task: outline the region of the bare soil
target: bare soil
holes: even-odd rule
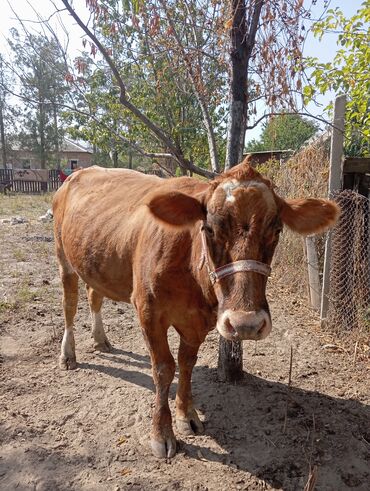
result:
[[[114,349],[109,355],[93,351],[87,302],[81,284],[81,299],[76,320],[76,343],[79,366],[76,371],[61,372],[57,362],[63,329],[60,282],[53,251],[52,223],[39,223],[36,218],[47,210],[51,197],[0,196],[0,219],[22,215],[29,220],[24,224],[0,223],[0,333],[1,339],[0,440],[0,490],[40,491],[199,490],[303,490],[310,473],[316,468],[316,490],[370,490],[370,448],[369,367],[363,352],[355,357],[320,330],[317,316],[306,307],[306,301],[289,293],[286,286],[271,279],[269,297],[274,325],[272,334],[262,343],[245,343],[244,358],[245,379],[235,386],[217,381],[218,334],[212,331],[203,346],[193,376],[193,391],[200,416],[205,422],[205,434],[178,439],[178,454],[169,461],[159,461],[152,456],[148,442],[154,398],[150,361],[133,308],[129,305],[106,301],[104,308],[105,324]],[[177,333],[170,331],[171,345],[175,353],[178,343]],[[292,378],[290,388],[288,383],[291,346],[293,350]],[[177,378],[175,378],[170,395],[170,404],[173,409]]]

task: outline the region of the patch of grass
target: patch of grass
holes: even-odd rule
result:
[[[17,291],[15,297],[16,299],[16,303],[28,303],[34,301],[39,295],[38,291],[36,291],[30,288],[26,283],[22,283],[18,290]]]
[[[27,257],[24,251],[20,249],[14,249],[13,251],[13,255],[17,262],[25,262],[27,259]]]
[[[16,268],[13,268],[7,273],[10,278],[20,278],[22,276],[22,272],[20,270]]]
[[[0,313],[5,313],[5,312],[10,310],[14,310],[17,306],[15,302],[10,302],[3,300],[4,301],[0,301]]]
[[[8,195],[0,195],[0,217],[22,216],[29,218],[38,218],[38,216],[45,214],[46,210],[51,207],[53,193],[44,193],[46,194],[38,195],[17,194],[6,196]]]

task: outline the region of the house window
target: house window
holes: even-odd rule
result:
[[[71,159],[70,162],[70,166],[71,170],[73,170],[77,168],[78,166],[78,159]]]

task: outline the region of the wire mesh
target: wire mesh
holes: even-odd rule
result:
[[[370,200],[354,191],[346,190],[337,193],[332,197],[342,209],[341,217],[332,232],[332,248],[330,280],[329,306],[327,319],[330,326],[342,330],[351,330],[358,329],[363,330],[370,327]]]

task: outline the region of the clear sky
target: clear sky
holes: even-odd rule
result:
[[[0,20],[0,52],[7,53],[8,49],[6,39],[9,35],[9,29],[12,27],[17,27],[21,29],[12,8],[22,20],[33,21],[27,23],[28,28],[33,28],[40,31],[40,27],[37,23],[37,18],[35,10],[41,14],[43,18],[47,18],[55,11],[55,7],[62,8],[61,0],[0,0],[1,11]],[[323,62],[332,60],[336,51],[336,34],[327,34],[321,42],[309,35],[305,44],[304,56],[316,56]],[[81,31],[79,27],[74,24],[67,14],[62,14],[63,23],[67,27],[70,37],[69,46],[71,52],[82,49],[81,36]],[[340,7],[346,16],[352,16],[360,6],[363,0],[330,0],[330,8]],[[312,19],[317,18],[323,10],[324,0],[317,0],[316,5],[312,7]],[[247,140],[257,138],[261,130],[261,125],[248,133]],[[58,34],[62,34],[62,30],[55,16],[51,21]],[[313,105],[308,107],[312,113],[317,116],[321,114],[322,110]],[[327,105],[334,94],[329,94],[321,99],[322,104]],[[74,5],[84,7],[85,5],[85,0],[74,0]],[[306,7],[311,6],[312,0],[305,0]],[[262,105],[257,109],[264,110]]]

